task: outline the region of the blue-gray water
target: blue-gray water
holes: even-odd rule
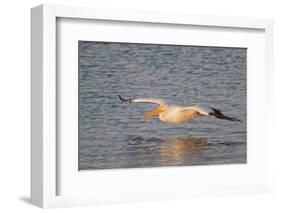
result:
[[[79,170],[90,169],[132,168],[168,166],[177,166],[246,163],[246,72],[247,50],[243,48],[226,48],[143,44],[79,41]],[[131,104],[120,102],[117,95],[120,94],[126,98],[147,97],[162,98],[182,106],[196,104],[201,106],[219,108],[224,114],[242,119],[243,123],[234,122],[207,117],[195,119],[188,123],[182,124],[163,123],[156,117],[146,120],[142,119],[143,114],[155,107],[150,104]]]

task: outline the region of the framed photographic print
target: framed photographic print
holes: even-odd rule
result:
[[[31,199],[34,204],[43,207],[48,207],[82,205],[150,200],[160,200],[202,196],[263,193],[270,191],[270,171],[266,151],[270,138],[270,119],[264,111],[272,105],[271,91],[273,74],[272,51],[273,44],[272,37],[273,23],[268,19],[185,15],[187,14],[166,14],[137,11],[127,11],[63,6],[43,5],[32,9],[32,146],[32,175]]]

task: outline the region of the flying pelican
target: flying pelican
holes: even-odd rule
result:
[[[123,102],[144,103],[149,103],[158,104],[158,106],[151,111],[146,113],[142,116],[146,119],[150,118],[156,115],[159,115],[159,119],[163,122],[177,123],[178,124],[187,122],[194,118],[204,116],[209,116],[214,117],[219,119],[223,119],[231,121],[234,121],[243,122],[237,118],[225,116],[222,112],[217,109],[213,108],[210,108],[210,111],[204,109],[200,107],[195,105],[191,106],[184,106],[184,107],[173,105],[167,105],[164,100],[160,99],[148,98],[142,98],[126,99],[122,98],[119,94],[119,99]]]

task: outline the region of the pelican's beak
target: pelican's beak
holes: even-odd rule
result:
[[[156,108],[149,112],[146,113],[146,115],[145,113],[143,117],[146,119],[150,118],[161,113],[165,111],[165,107],[164,106],[160,106]]]

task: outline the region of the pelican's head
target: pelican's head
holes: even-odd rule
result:
[[[166,111],[166,106],[162,105],[159,106],[151,111],[146,113],[145,113],[143,117],[146,119],[150,118],[156,115],[158,115]]]

